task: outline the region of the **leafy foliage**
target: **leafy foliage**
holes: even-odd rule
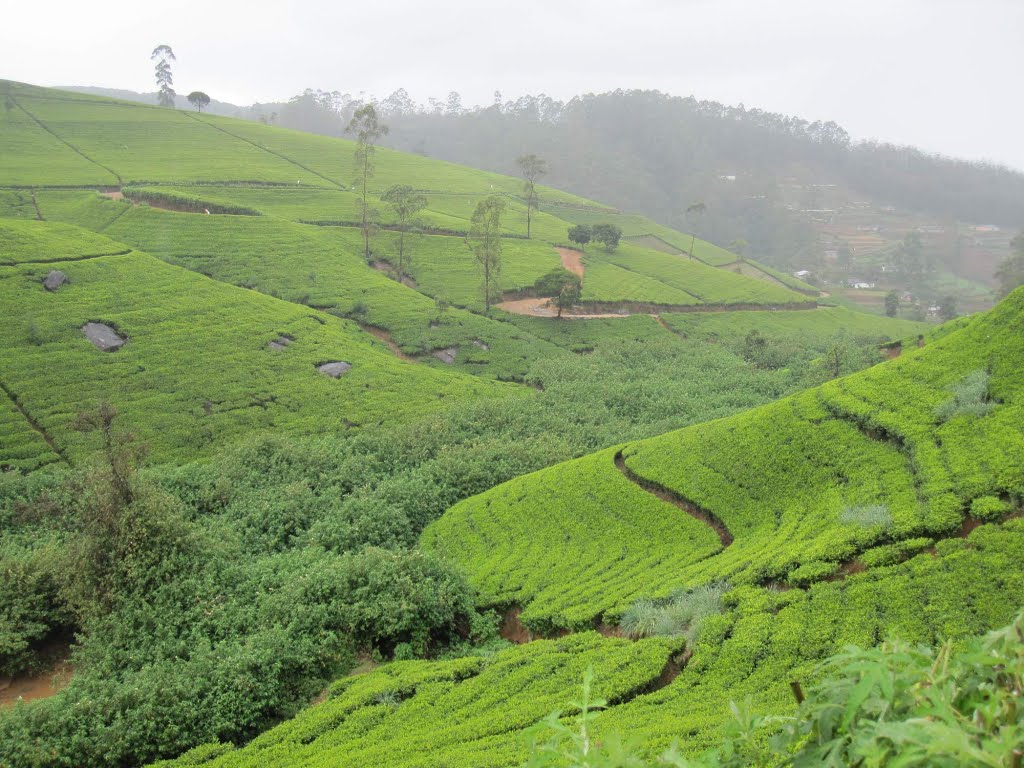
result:
[[[633,637],[666,636],[685,636],[690,644],[699,636],[700,627],[705,618],[722,612],[722,596],[730,589],[727,583],[711,583],[689,590],[678,591],[665,600],[655,601],[645,599],[636,602],[622,614],[619,626],[626,635]]]
[[[502,265],[502,243],[500,233],[501,217],[505,209],[505,203],[500,197],[491,196],[478,203],[471,221],[472,227],[468,241],[473,252],[481,277],[485,313],[489,313],[492,302],[498,295],[498,282]]]
[[[592,240],[592,231],[590,226],[583,224],[576,224],[569,228],[568,233],[568,237],[571,242],[579,245],[584,246]]]
[[[953,397],[936,408],[935,415],[940,421],[945,422],[957,416],[966,415],[976,417],[982,417],[989,413],[995,406],[989,395],[989,384],[990,376],[986,370],[978,370],[972,372],[953,385]]]
[[[621,228],[614,224],[608,223],[599,223],[591,226],[591,236],[594,241],[603,245],[608,250],[613,250],[618,247],[622,234]]]

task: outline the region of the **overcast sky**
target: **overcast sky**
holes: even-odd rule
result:
[[[0,77],[44,85],[91,85],[155,91],[149,53],[157,44],[168,43],[178,56],[173,73],[179,94],[199,89],[218,99],[243,104],[287,99],[307,87],[384,96],[403,86],[417,102],[459,91],[465,104],[491,103],[495,89],[508,98],[532,92],[567,100],[578,93],[634,88],[652,89],[841,123],[855,138],[879,138],[960,157],[991,159],[1024,170],[1023,111],[1019,79],[1024,69],[1024,0],[627,0],[521,0],[514,2],[481,0],[281,2],[214,0],[123,4],[36,0],[9,3],[0,26]]]

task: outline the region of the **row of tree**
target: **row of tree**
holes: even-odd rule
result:
[[[590,94],[562,103],[542,94],[504,101],[498,93],[492,105],[465,109],[456,93],[444,101],[418,105],[401,89],[375,104],[391,125],[388,146],[505,173],[515,172],[516,148],[534,146],[547,160],[547,175],[556,186],[630,210],[638,210],[664,223],[722,244],[742,238],[759,257],[783,267],[799,264],[817,245],[813,227],[787,209],[787,185],[829,182],[886,203],[939,218],[1017,226],[1024,220],[1024,174],[989,163],[960,161],[899,146],[873,142],[855,143],[835,122],[807,121],[787,115],[640,90]],[[280,125],[336,135],[366,97],[309,89],[285,104],[262,105],[277,114]],[[708,204],[700,216],[687,212],[695,199]]]
[[[500,277],[502,258],[502,217],[507,207],[506,200],[493,194],[480,201],[472,214],[466,240],[480,271],[485,311],[489,313],[493,302],[500,297]],[[375,173],[374,157],[377,143],[390,129],[382,123],[374,104],[365,104],[355,110],[346,130],[356,138],[354,186],[359,196],[360,214],[359,226],[363,236],[364,256],[368,263],[372,260],[371,237],[377,225],[376,214],[371,205],[369,184]],[[393,185],[383,192],[379,199],[392,207],[397,221],[398,241],[396,270],[399,282],[406,277],[410,257],[407,248],[406,235],[423,231],[418,215],[429,204],[427,197],[409,185]],[[518,161],[524,180],[523,195],[527,209],[527,238],[530,234],[531,213],[539,207],[537,181],[546,171],[545,161],[535,155],[524,155]]]
[[[592,225],[575,225],[568,230],[568,238],[573,243],[583,247],[592,241],[601,244],[608,250],[614,250],[619,245],[622,235],[622,229],[613,223],[599,223]]]

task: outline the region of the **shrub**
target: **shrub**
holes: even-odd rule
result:
[[[884,529],[888,529],[892,523],[892,515],[886,505],[860,505],[862,506],[846,507],[840,515],[840,521],[845,524],[856,525],[865,528],[880,526]]]
[[[896,564],[926,549],[934,544],[934,540],[928,537],[919,537],[887,545],[876,547],[866,551],[859,558],[860,562],[869,567],[887,566]]]
[[[417,655],[411,643],[405,642],[401,642],[395,645],[393,656],[395,661],[406,661],[416,659]]]
[[[695,641],[705,618],[721,613],[723,609],[722,595],[730,589],[728,582],[712,582],[690,590],[680,590],[665,601],[639,600],[623,613],[619,628],[632,637],[667,636],[685,636],[690,643]]]
[[[989,521],[995,521],[1000,519],[1008,513],[1012,508],[1010,504],[996,497],[990,496],[983,496],[973,500],[970,510],[972,515],[982,520]]]
[[[839,568],[839,564],[834,562],[816,561],[803,564],[789,573],[787,577],[787,582],[794,586],[803,587],[832,575],[837,572]]]
[[[27,322],[25,332],[27,341],[34,346],[40,346],[46,342],[46,339],[42,332],[38,323],[34,318],[30,318]]]
[[[990,399],[989,390],[989,381],[990,377],[987,371],[978,369],[968,375],[952,386],[953,398],[940,405],[935,411],[935,415],[939,422],[944,422],[961,415],[979,418],[990,412],[995,405]]]
[[[953,493],[941,493],[936,495],[928,501],[925,519],[927,531],[934,533],[950,532],[959,526],[963,517],[963,505],[960,499]]]

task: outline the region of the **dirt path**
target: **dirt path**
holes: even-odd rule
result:
[[[12,706],[20,699],[26,702],[46,698],[55,694],[69,682],[71,675],[71,669],[66,661],[62,660],[46,670],[36,675],[7,678],[0,678],[0,709]]]
[[[361,324],[361,328],[386,344],[393,354],[400,359],[411,362],[416,362],[416,359],[404,353],[393,339],[388,331],[379,327],[366,324]]]
[[[621,451],[616,453],[614,461],[617,468],[624,474],[626,478],[646,491],[675,506],[687,514],[711,527],[717,535],[723,547],[728,547],[733,542],[734,538],[722,521],[709,511],[702,508],[672,491],[635,474],[626,465]]]
[[[560,255],[563,268],[575,274],[583,280],[584,274],[585,269],[582,260],[583,254],[576,250],[563,247],[555,247],[555,251]]]
[[[123,192],[120,190],[116,190],[114,191],[104,192],[100,192],[101,195],[113,200],[123,200],[124,198]]]
[[[557,309],[550,305],[551,300],[547,298],[526,298],[507,301],[494,305],[500,309],[515,314],[537,317],[554,318],[558,316]],[[620,318],[628,317],[630,313],[588,313],[584,310],[574,309],[570,311],[563,311],[562,319],[597,319]]]
[[[652,315],[660,326],[671,333],[679,335],[677,331],[670,327],[660,314],[658,315]]]

